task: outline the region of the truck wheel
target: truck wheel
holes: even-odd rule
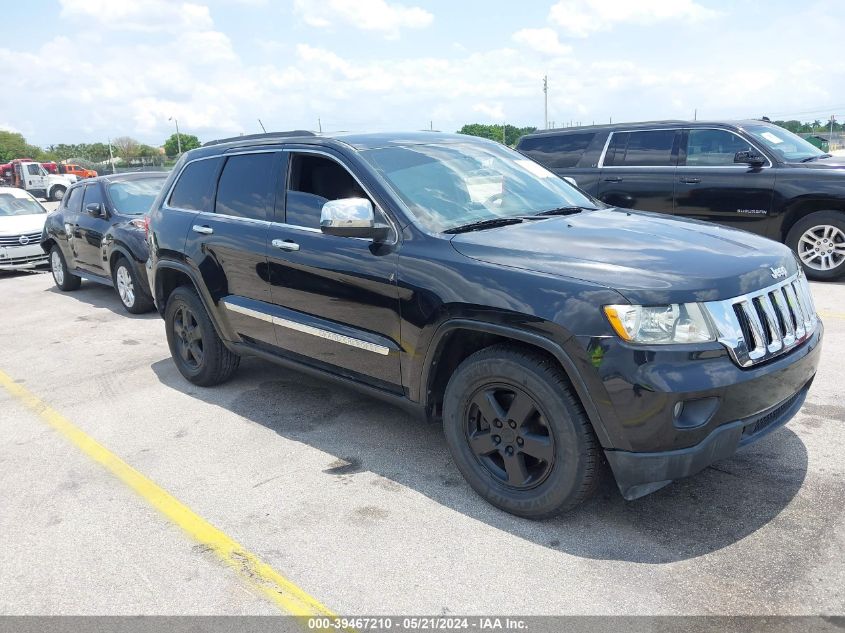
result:
[[[113,271],[113,282],[123,306],[130,313],[135,314],[139,314],[147,312],[151,310],[153,306],[153,302],[151,298],[147,296],[138,280],[133,267],[129,263],[125,257],[119,257]]]
[[[790,229],[785,243],[798,255],[808,278],[816,280],[833,280],[845,274],[845,214],[838,211],[818,211],[800,220]]]
[[[213,386],[228,380],[239,365],[240,357],[226,348],[217,334],[209,317],[199,297],[193,288],[182,286],[173,291],[168,300],[165,312],[166,335],[171,354],[180,373],[189,381],[200,386]]]
[[[56,286],[63,291],[70,291],[77,290],[81,284],[81,278],[69,272],[65,259],[59,247],[54,244],[50,252],[50,262],[51,270]]]
[[[66,191],[66,188],[62,186],[57,186],[50,192],[49,199],[53,201],[61,201],[63,198]]]
[[[600,449],[591,426],[564,373],[552,360],[517,347],[498,345],[477,352],[462,362],[449,381],[444,397],[443,414],[444,433],[450,452],[460,471],[474,490],[490,503],[510,513],[533,519],[544,518],[573,508],[590,496],[598,486]]]

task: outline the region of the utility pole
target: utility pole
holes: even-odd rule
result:
[[[112,146],[110,141],[110,137],[108,137],[109,158],[112,169],[112,172],[114,175],[115,171],[114,160],[112,150]]]
[[[263,132],[266,134],[266,130],[260,118],[258,118],[259,125],[261,126]]]
[[[177,155],[181,156],[182,151],[181,150],[181,140],[178,125],[178,120],[171,116],[168,120],[172,120],[175,122],[177,141]]]
[[[318,131],[320,134],[322,133],[321,120],[318,116]]]
[[[697,121],[697,109],[698,108],[694,109],[694,121]]]
[[[502,141],[503,145],[507,145],[506,140],[506,125],[503,121],[502,130]]]
[[[831,115],[830,120],[830,131],[829,148],[832,143],[833,141],[833,131],[835,120],[836,115]]]
[[[547,75],[544,75],[543,81],[544,103],[544,119],[545,129],[549,129],[548,114],[548,86]]]

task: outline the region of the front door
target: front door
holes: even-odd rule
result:
[[[74,228],[72,240],[72,249],[77,267],[91,272],[98,275],[105,275],[103,256],[102,239],[109,225],[109,221],[106,217],[93,215],[87,205],[98,204],[103,213],[106,213],[105,201],[100,183],[94,183],[86,186],[83,196],[81,210],[77,215],[76,224]]]
[[[761,167],[734,163],[735,152],[751,150],[761,154],[753,145],[738,135],[728,130],[709,128],[694,128],[686,131],[679,165],[676,171],[675,200],[675,213],[682,216],[713,221],[765,235],[769,229],[775,177],[769,163]]]
[[[613,206],[668,213],[673,213],[674,178],[680,131],[671,129],[612,132],[602,161],[598,187],[598,197],[604,202]]]
[[[46,196],[48,178],[43,168],[37,163],[21,163],[22,174],[25,184],[25,189],[33,193],[42,193]]]
[[[303,362],[366,381],[375,386],[397,392],[401,390],[399,354],[400,346],[398,289],[396,283],[397,235],[392,235],[386,244],[375,244],[369,239],[337,237],[323,234],[319,227],[322,205],[329,200],[352,197],[368,197],[374,204],[378,220],[388,221],[366,190],[336,156],[315,152],[289,152],[284,204],[276,204],[276,221],[270,225],[268,244],[272,300],[276,307],[274,318],[278,346],[287,354]]]

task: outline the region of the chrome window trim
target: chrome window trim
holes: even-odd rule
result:
[[[711,126],[682,127],[676,128],[660,128],[626,129],[613,130],[609,134],[599,158],[597,168],[604,169],[644,169],[673,170],[680,168],[705,169],[723,169],[727,168],[744,169],[748,169],[750,165],[736,164],[720,166],[692,166],[688,165],[662,166],[605,166],[604,161],[612,138],[614,134],[640,132],[673,130],[676,132],[685,130],[702,129],[724,131],[732,134],[747,142],[762,156],[766,159],[767,164],[760,167],[761,169],[773,167],[773,163],[766,153],[761,151],[757,145],[737,132],[726,128]]]
[[[388,347],[353,337],[308,325],[291,320],[271,315],[267,313],[228,302],[225,299],[221,301],[228,310],[267,322],[277,326],[297,331],[345,345],[383,355],[389,355],[390,351]]]

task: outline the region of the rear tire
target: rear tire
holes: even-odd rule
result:
[[[52,201],[61,201],[65,194],[66,188],[62,186],[56,186],[51,190],[49,198]]]
[[[496,345],[473,354],[458,367],[449,381],[444,397],[443,422],[446,440],[455,463],[473,489],[490,503],[510,513],[533,519],[545,518],[573,508],[581,503],[594,492],[599,482],[600,448],[581,404],[572,391],[567,377],[554,360],[516,346]]]
[[[217,334],[201,300],[194,289],[186,286],[182,286],[173,291],[168,300],[165,312],[166,335],[171,354],[180,373],[189,381],[200,386],[213,386],[224,382],[230,378],[239,365],[240,357],[227,349]]]
[[[65,259],[60,248],[54,244],[51,249],[50,254],[50,265],[55,284],[61,290],[66,292],[77,290],[81,284],[81,278],[69,272]]]
[[[845,213],[838,211],[817,211],[799,220],[790,230],[785,242],[798,256],[806,275],[810,279],[822,281],[837,279],[845,275]]]
[[[117,260],[112,274],[114,286],[124,308],[131,314],[141,314],[150,311],[153,307],[153,301],[144,291],[142,286],[139,282],[133,267],[126,258],[121,256]]]

